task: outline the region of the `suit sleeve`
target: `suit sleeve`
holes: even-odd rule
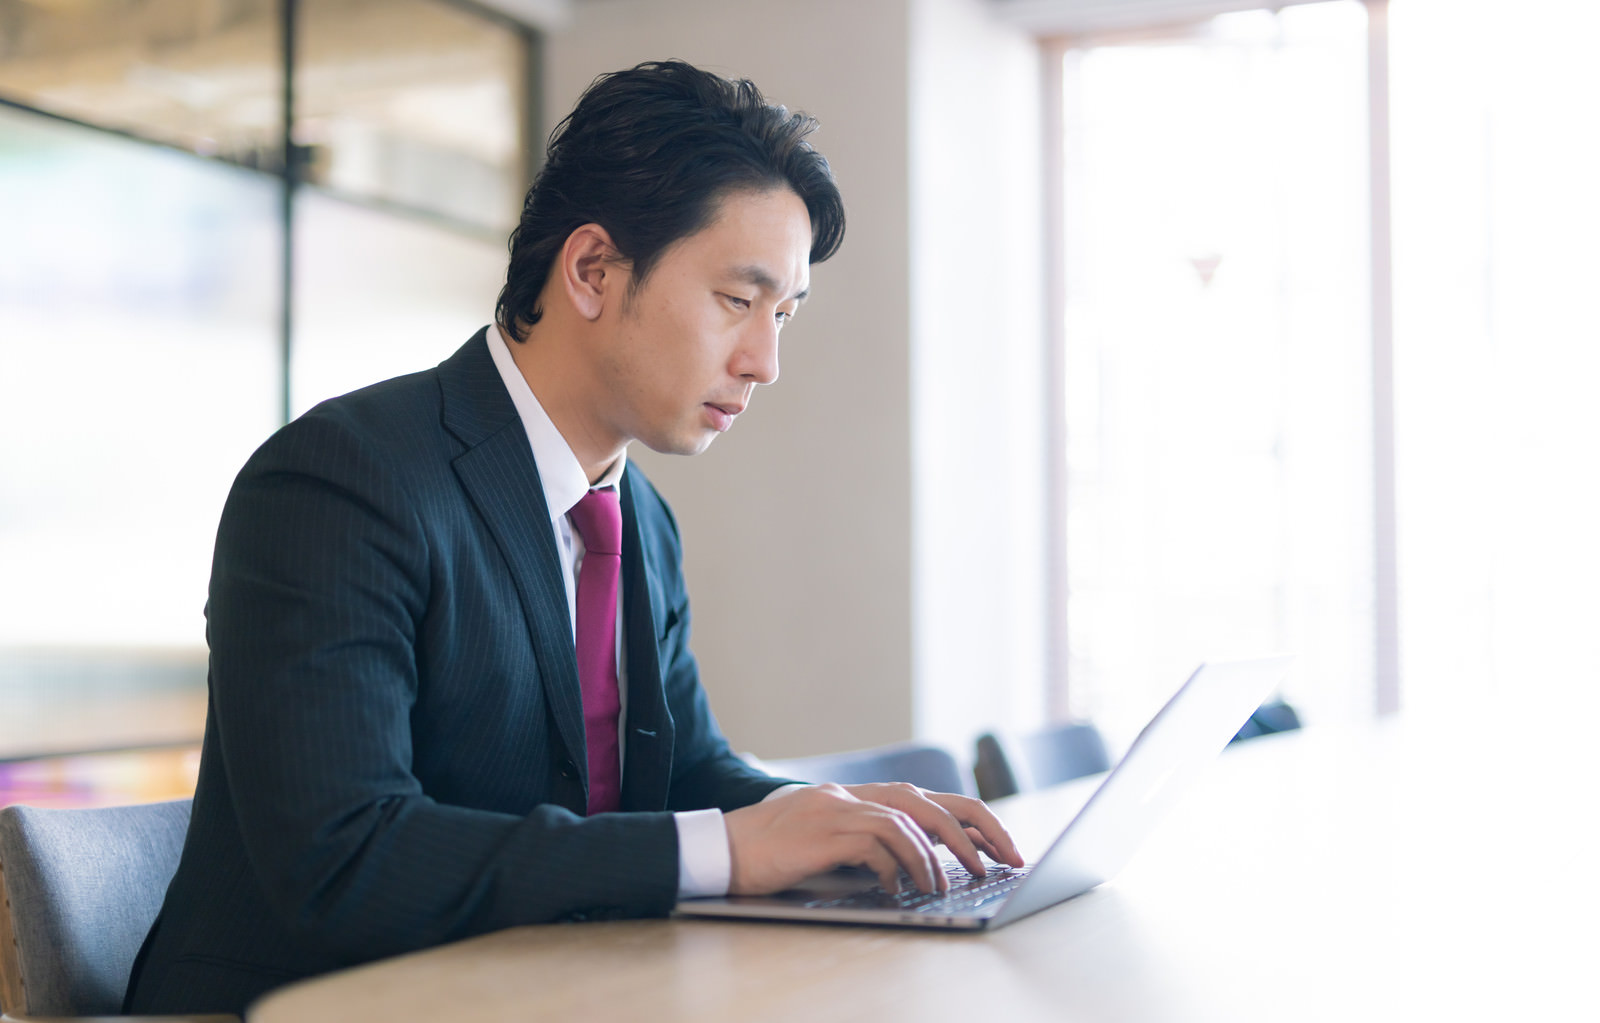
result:
[[[219,530],[208,609],[208,636],[212,649],[212,710],[241,841],[268,902],[292,933],[346,962],[363,961],[515,925],[574,918],[661,914],[671,909],[677,888],[677,837],[670,813],[608,814],[586,819],[555,805],[539,805],[524,817],[438,803],[426,794],[414,773],[411,716],[418,692],[418,624],[438,599],[419,502],[378,448],[334,415],[313,413],[277,434],[244,469],[231,492]]]

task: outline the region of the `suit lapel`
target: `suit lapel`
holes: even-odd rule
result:
[[[489,527],[511,573],[522,604],[549,705],[569,756],[583,779],[585,794],[588,786],[580,686],[563,579],[542,486],[525,431],[486,346],[485,331],[481,332],[439,367],[444,426],[467,447],[452,463],[459,480]]]
[[[652,565],[646,559],[630,481],[633,471],[630,463],[620,487],[623,519],[623,606],[626,652],[627,717],[626,750],[620,808],[625,811],[660,811],[666,804],[670,781],[674,726],[666,704],[658,648],[657,629],[665,614]]]

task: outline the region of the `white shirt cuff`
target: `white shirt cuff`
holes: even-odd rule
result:
[[[726,895],[731,884],[731,858],[725,822],[721,810],[710,809],[674,813],[679,845],[679,898],[688,898]]]

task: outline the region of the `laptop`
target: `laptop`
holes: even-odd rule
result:
[[[680,900],[675,913],[683,916],[726,917],[977,930],[998,928],[1083,893],[1112,878],[1130,860],[1148,833],[1281,681],[1292,658],[1282,657],[1201,665],[1152,719],[1042,856],[1022,869],[999,864],[979,879],[951,860],[946,867],[952,883],[947,893],[885,892],[869,870],[845,868],[817,875],[786,891],[767,896],[735,896]]]

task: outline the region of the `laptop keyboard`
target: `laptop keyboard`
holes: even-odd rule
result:
[[[933,914],[965,913],[1004,899],[1028,874],[1028,867],[1016,868],[1002,865],[991,868],[987,875],[975,876],[959,865],[949,865],[945,868],[951,887],[946,893],[924,893],[917,890],[906,873],[901,874],[902,891],[896,895],[878,886],[841,897],[808,901],[805,905],[816,908],[874,909],[894,909]]]

